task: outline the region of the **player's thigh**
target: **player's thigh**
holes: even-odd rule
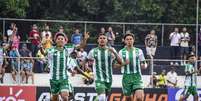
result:
[[[99,81],[95,81],[95,89],[98,94],[106,93],[106,90],[107,88],[104,82]]]

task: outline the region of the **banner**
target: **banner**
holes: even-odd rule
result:
[[[35,93],[36,95],[36,90],[34,86],[0,86],[0,101],[36,101],[36,97]]]
[[[77,101],[94,101],[96,99],[97,93],[96,93],[94,88],[90,87],[75,87],[74,90],[75,91],[74,94],[74,100]],[[166,101],[168,100],[167,89],[146,89],[144,90],[145,92],[145,98],[144,96],[145,100],[143,101]],[[50,94],[49,89],[50,91],[49,87],[37,87],[37,98],[36,96],[37,101],[46,101],[50,99]],[[112,88],[112,93],[109,94],[108,101],[126,101],[125,97],[122,93],[122,89],[120,88]]]
[[[178,101],[184,90],[185,89],[183,89],[169,88],[168,91],[168,100],[171,101]],[[187,100],[188,101],[194,101],[193,97],[194,96],[190,95]],[[197,90],[199,98],[200,99],[201,99],[201,89],[199,89]],[[201,100],[199,100],[199,101],[200,101]]]

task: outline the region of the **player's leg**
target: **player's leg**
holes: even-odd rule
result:
[[[95,84],[96,84],[96,88],[95,88],[98,95],[98,101],[106,101],[106,88],[105,83],[100,81],[96,81]]]
[[[59,99],[59,95],[57,94],[52,94],[51,101],[58,101]]]
[[[60,88],[60,84],[59,80],[50,80],[50,91],[52,96],[51,97],[51,101],[59,101],[59,96]]]
[[[144,100],[144,96],[143,85],[142,79],[140,74],[136,73],[137,74],[132,74],[132,77],[130,78],[133,78],[132,89],[132,90],[134,94],[133,94],[136,100],[137,101],[143,101]]]
[[[61,84],[60,95],[63,101],[68,101],[69,99],[69,92],[73,92],[73,88],[69,82],[68,80],[61,80]]]
[[[184,101],[188,98],[189,94],[189,88],[187,87],[185,87],[183,92],[179,99],[179,101]]]
[[[198,101],[199,98],[196,86],[192,86],[191,89],[191,94],[193,95],[194,99],[194,101]]]
[[[134,95],[136,100],[137,101],[144,101],[144,91],[141,89],[137,89],[139,90],[136,90]]]
[[[123,90],[123,94],[126,96],[126,99],[125,99],[126,101],[132,101],[133,100],[133,96],[132,96],[132,83],[131,83],[132,81],[131,81],[130,77],[132,76],[125,74],[123,75],[123,79],[122,79],[122,90]],[[131,82],[130,82],[131,81]]]
[[[69,101],[69,92],[67,91],[61,91],[60,95],[63,101]]]

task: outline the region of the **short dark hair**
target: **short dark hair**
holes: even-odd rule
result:
[[[126,37],[129,36],[133,37],[133,39],[135,39],[135,35],[131,33],[126,34],[124,36],[124,41]]]

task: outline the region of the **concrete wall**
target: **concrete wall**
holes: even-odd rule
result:
[[[34,85],[39,86],[49,86],[49,74],[45,74],[41,73],[39,74],[35,74],[34,77],[35,82]],[[70,77],[71,82],[74,87],[94,87],[94,84],[90,85],[85,85],[82,80],[82,76],[78,74],[73,77]],[[122,75],[113,75],[113,80],[112,87],[122,87],[121,83],[122,77]],[[10,73],[6,73],[4,79],[4,84],[2,85],[13,85],[13,83],[11,76],[11,74]],[[150,76],[148,75],[143,75],[143,77],[144,87],[148,87],[148,85],[150,81]],[[178,76],[178,87],[184,87],[184,80],[185,76]],[[198,76],[198,85],[197,83],[198,88],[201,88],[201,76]],[[31,79],[29,79],[29,84],[20,84],[23,85],[32,85],[31,83]],[[18,85],[16,84],[14,84],[14,85]]]

